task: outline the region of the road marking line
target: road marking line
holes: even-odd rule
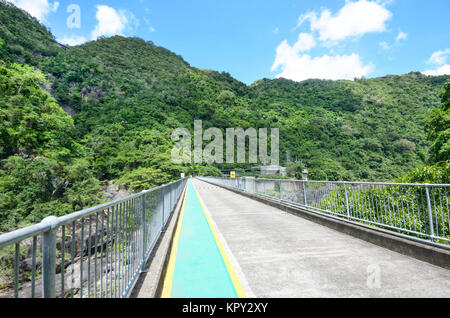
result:
[[[176,231],[174,237],[173,245],[171,249],[168,267],[164,281],[162,294],[160,298],[170,298],[172,289],[174,272],[175,268],[177,251],[178,249],[178,243],[181,230],[182,221],[183,221],[185,203],[187,196],[188,186],[187,182],[182,205],[177,225]]]
[[[218,247],[223,260],[226,266],[229,275],[231,279],[238,297],[241,298],[248,298],[241,284],[231,263],[219,239],[217,234],[211,221],[200,197],[195,187],[192,182],[192,187],[193,187],[201,206],[211,231]]]

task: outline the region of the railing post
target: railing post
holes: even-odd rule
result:
[[[173,183],[170,187],[170,207],[171,211],[173,211],[174,203],[173,187]]]
[[[428,210],[428,214],[430,229],[430,233],[432,241],[434,241],[434,227],[432,211],[431,202],[430,198],[429,187],[427,183],[425,186],[426,191],[427,203]]]
[[[282,199],[282,180],[280,180],[279,183],[279,188],[280,202]]]
[[[264,190],[264,195],[268,195],[266,193],[266,182],[267,181],[263,180]]]
[[[348,198],[347,185],[348,184],[344,183],[345,194],[346,204],[346,209],[347,217],[350,218],[349,200]]]
[[[51,229],[43,234],[42,251],[42,296],[45,298],[56,298],[56,234],[58,226],[58,218],[54,216],[50,216],[45,218],[42,222],[51,224]],[[63,245],[66,242],[62,242]]]
[[[308,206],[307,199],[306,185],[306,181],[302,181],[303,183],[304,200],[305,206]]]
[[[142,220],[142,260],[144,263],[145,259],[145,255],[146,251],[145,247],[146,243],[146,201],[146,196],[145,192],[142,196]]]
[[[165,204],[166,192],[166,188],[163,188],[162,201],[162,218],[161,233],[165,232],[164,231],[165,225]]]
[[[169,200],[168,205],[169,203],[168,210],[170,214],[172,212],[171,208],[172,210],[172,186],[168,186],[169,191],[168,195],[169,193],[169,198],[168,202]]]

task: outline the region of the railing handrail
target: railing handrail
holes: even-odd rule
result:
[[[66,288],[69,284],[65,279],[70,277],[70,293],[73,298],[76,290],[80,297],[127,297],[144,265],[174,212],[180,199],[186,184],[187,178],[183,178],[173,182],[146,190],[59,217],[49,216],[43,219],[40,223],[0,235],[0,250],[14,244],[16,251],[6,251],[7,258],[15,258],[10,265],[9,260],[2,265],[9,275],[10,283],[14,290],[14,297],[18,298],[21,291],[26,293],[31,291],[32,299],[36,294],[36,278],[41,279],[42,297],[53,298],[57,296],[56,292],[58,284],[60,297],[66,297]],[[22,262],[31,255],[31,268],[22,267]],[[41,263],[37,264],[38,252],[37,254],[38,243],[42,248]],[[32,247],[21,241],[33,238]],[[27,274],[31,274],[31,286],[25,284],[30,280]],[[60,283],[56,284],[57,274],[61,278]],[[66,272],[66,266],[71,266],[70,272]],[[25,255],[21,251],[21,246],[25,247]],[[75,272],[75,266],[79,266],[79,273]],[[79,282],[74,278],[78,274]],[[58,265],[60,272],[56,273]],[[42,235],[41,241],[37,238]],[[38,268],[43,270],[38,273]]]
[[[117,199],[92,207],[78,211],[56,218],[51,224],[45,221],[45,218],[39,223],[9,232],[0,234],[0,249],[15,243],[40,234],[50,230],[52,226],[60,226],[65,225],[77,220],[91,215],[97,212],[126,201],[143,196],[143,195],[174,184],[185,179],[180,179],[170,183],[161,185],[147,190],[144,190],[138,193],[132,194],[122,198]]]
[[[202,177],[225,187],[233,188],[256,195],[301,207],[313,212],[320,212],[341,217],[345,220],[354,220],[387,229],[425,238],[427,244],[447,247],[450,242],[450,224],[448,191],[450,190],[450,184],[406,183],[379,182],[325,181],[262,178],[255,178],[242,176],[237,178],[223,177]]]
[[[321,183],[344,184],[356,184],[379,185],[387,185],[410,186],[416,186],[427,187],[425,186],[434,187],[450,187],[450,184],[446,184],[424,183],[405,183],[385,182],[381,182],[359,181],[335,181],[313,180],[309,180],[287,179],[283,179],[261,178],[257,178],[250,176],[242,176],[234,178],[226,177],[215,177],[213,178],[232,179],[239,179],[248,177],[249,178],[255,178],[255,180],[279,181],[300,182]]]

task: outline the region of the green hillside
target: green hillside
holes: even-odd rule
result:
[[[283,141],[281,150],[290,150],[291,157],[300,159],[311,168],[313,178],[318,179],[389,180],[397,177],[421,163],[425,158],[428,146],[424,130],[424,119],[431,109],[440,106],[439,92],[448,76],[434,77],[427,77],[419,73],[411,73],[401,76],[389,76],[371,79],[360,79],[353,81],[330,81],[310,80],[299,83],[283,79],[275,80],[263,80],[251,85],[249,92],[249,101],[253,109],[257,109],[261,117],[273,125],[279,125]]]
[[[0,230],[10,229],[20,224],[34,222],[49,214],[64,214],[99,202],[103,199],[99,191],[101,183],[111,181],[138,190],[155,186],[179,177],[180,172],[197,172],[201,167],[175,165],[171,161],[170,155],[173,144],[170,138],[173,129],[179,127],[193,128],[193,120],[203,119],[204,128],[253,127],[280,127],[281,164],[287,164],[285,153],[288,149],[293,160],[298,159],[308,166],[312,179],[343,180],[391,180],[399,177],[428,160],[430,144],[424,131],[425,119],[432,109],[441,107],[439,93],[449,76],[427,77],[419,73],[351,81],[310,80],[299,83],[283,79],[271,80],[264,79],[247,86],[227,74],[194,68],[176,54],[138,38],[111,37],[68,48],[61,48],[47,29],[23,11],[1,1],[0,6],[0,218]]]
[[[26,63],[33,65],[48,57],[56,56],[61,46],[55,41],[53,36],[46,27],[42,25],[33,17],[23,10],[4,0],[0,0],[0,59],[6,61]]]
[[[192,127],[194,119],[203,119],[205,127],[279,127],[281,132],[281,151],[283,164],[286,150],[307,165],[315,179],[389,180],[398,177],[422,162],[428,147],[424,131],[424,119],[430,109],[439,107],[439,91],[448,77],[427,77],[418,73],[352,81],[331,81],[311,80],[299,83],[286,80],[262,80],[248,87],[225,74],[192,68],[180,57],[162,48],[139,39],[116,37],[91,42],[69,49],[48,62],[44,68],[55,77],[52,91],[61,105],[70,107],[78,114],[74,116],[79,137],[86,138],[88,149],[95,149],[94,165],[100,179],[116,178],[140,166],[158,166],[159,162],[147,157],[149,152],[161,159],[151,148],[168,155],[171,148],[170,133],[174,127]],[[140,144],[140,133],[151,134],[162,137],[148,148]]]

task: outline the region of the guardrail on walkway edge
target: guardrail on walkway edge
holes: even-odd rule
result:
[[[277,200],[281,202],[301,207],[313,212],[326,214],[387,229],[427,240],[434,245],[449,247],[450,239],[449,195],[450,184],[415,184],[364,182],[342,182],[255,178],[251,177],[231,178],[201,177],[200,179],[216,184],[236,189],[256,195]]]
[[[174,209],[184,189],[187,179],[183,179],[94,207],[60,217],[51,216],[44,219],[41,223],[0,235],[0,297],[24,297],[28,298],[41,297],[51,298],[58,297],[126,297],[128,294]]]

